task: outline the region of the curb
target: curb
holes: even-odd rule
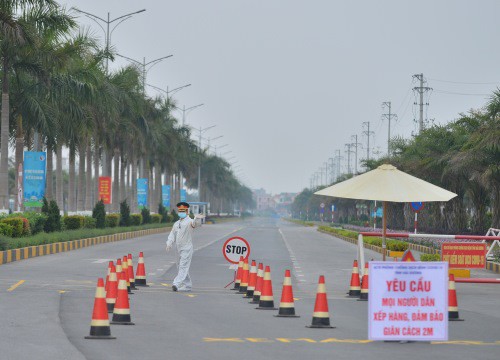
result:
[[[0,265],[31,258],[75,250],[78,249],[95,245],[124,240],[144,236],[166,232],[172,228],[170,227],[161,227],[161,228],[133,231],[101,236],[93,238],[82,239],[34,246],[8,250],[0,251]]]
[[[409,243],[409,249],[417,251],[428,254],[440,254],[440,250],[417,244]],[[357,245],[357,239],[350,238],[323,230],[317,229],[317,231],[326,234],[330,235],[351,243]],[[495,262],[487,261],[486,264],[486,269],[495,273],[500,273],[500,264]],[[383,253],[382,248],[369,244],[364,244],[365,248],[372,250],[381,254]]]

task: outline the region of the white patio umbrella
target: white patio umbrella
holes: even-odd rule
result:
[[[319,191],[315,192],[316,195],[365,200],[375,200],[383,202],[383,260],[385,261],[386,251],[386,218],[387,202],[442,202],[447,201],[457,196],[456,194],[401,171],[389,164],[383,164],[376,169],[352,178]]]

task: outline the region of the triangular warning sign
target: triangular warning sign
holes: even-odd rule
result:
[[[411,262],[415,262],[415,259],[412,253],[408,248],[404,253],[402,257],[401,261]]]

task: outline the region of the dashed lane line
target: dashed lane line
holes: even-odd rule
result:
[[[25,280],[21,280],[19,281],[15,284],[11,286],[11,287],[6,290],[9,292],[11,292],[21,285],[25,282]]]

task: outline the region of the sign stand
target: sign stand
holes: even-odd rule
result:
[[[223,255],[226,260],[231,263],[230,269],[236,268],[233,275],[233,280],[223,288],[226,288],[235,282],[237,274],[237,265],[239,262],[240,256],[242,256],[244,260],[249,258],[250,252],[250,245],[247,240],[238,236],[227,239],[223,245],[222,250]]]

